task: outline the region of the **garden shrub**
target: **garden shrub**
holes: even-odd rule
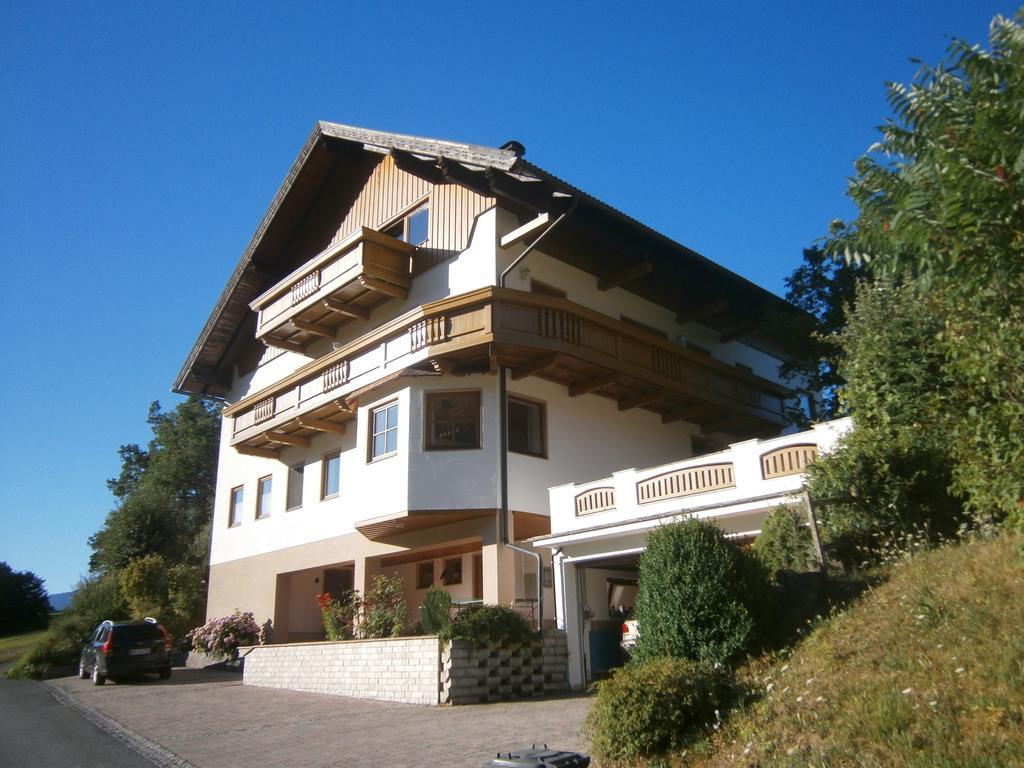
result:
[[[102,575],[91,576],[78,582],[70,606],[64,613],[73,613],[81,617],[88,627],[90,632],[104,620],[118,621],[128,619],[130,615],[127,605],[122,595],[118,575],[115,571]]]
[[[258,644],[260,635],[260,628],[251,612],[241,612],[236,610],[231,616],[212,619],[202,626],[194,629],[187,636],[193,650],[206,655],[226,659],[232,658],[239,647]]]
[[[48,668],[77,664],[83,640],[95,629],[81,617],[73,614],[64,614],[55,619],[45,637],[28,650],[7,673],[9,679],[43,679]]]
[[[327,592],[317,595],[315,599],[320,609],[327,640],[344,640],[353,639],[355,630],[354,621],[359,609],[360,600],[358,592],[353,590],[346,590],[336,598]]]
[[[424,632],[428,634],[437,634],[443,631],[450,623],[451,597],[449,593],[436,585],[432,585],[426,595],[421,610],[421,622]]]
[[[532,643],[535,637],[535,632],[519,613],[507,607],[488,605],[470,606],[461,612],[450,622],[449,626],[438,633],[442,640],[464,640],[477,647],[484,647],[491,643],[498,643],[506,645],[527,645]]]
[[[730,660],[750,648],[760,635],[771,609],[771,590],[763,567],[754,558],[726,540],[718,528],[705,522],[690,519],[658,527],[649,534],[646,550],[639,561],[639,584],[635,606],[639,635],[633,656],[642,661],[666,656],[715,663]]]
[[[724,669],[679,659],[663,658],[627,665],[617,670],[611,678],[595,684],[596,694],[587,716],[584,728],[590,738],[592,754],[602,766],[651,757],[682,747],[708,734],[733,699],[733,689],[729,673]]]
[[[361,605],[361,619],[359,623],[359,636],[365,638],[381,638],[403,636],[408,626],[408,611],[403,582],[399,575],[388,576],[378,575],[373,578],[371,587],[366,593]]]
[[[753,552],[772,573],[784,570],[803,571],[814,569],[817,565],[810,531],[805,524],[806,518],[793,508],[785,506],[779,506],[768,515],[753,545]]]

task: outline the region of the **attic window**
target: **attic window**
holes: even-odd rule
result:
[[[429,205],[423,205],[386,228],[382,233],[399,240],[418,246],[423,245],[428,240],[429,232]]]

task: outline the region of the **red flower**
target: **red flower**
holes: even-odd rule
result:
[[[329,592],[325,592],[315,596],[316,601],[321,610],[326,609],[332,601],[332,597]]]

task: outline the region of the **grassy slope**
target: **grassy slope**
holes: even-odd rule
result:
[[[0,672],[10,666],[38,642],[42,640],[47,634],[47,630],[42,630],[37,632],[0,638]]]
[[[753,665],[747,674],[763,696],[744,713],[734,713],[714,743],[697,746],[679,764],[773,766],[1001,766],[1024,765],[1024,537],[1015,537],[941,549],[895,568],[889,581],[867,593],[854,607],[823,625],[795,647],[790,657],[771,666]]]

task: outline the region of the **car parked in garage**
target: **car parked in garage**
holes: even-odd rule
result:
[[[91,677],[95,685],[103,685],[108,677],[126,676],[146,672],[157,672],[162,680],[171,676],[171,638],[164,628],[153,619],[148,618],[142,621],[119,622],[103,621],[84,644],[79,663],[79,678],[86,679]]]

